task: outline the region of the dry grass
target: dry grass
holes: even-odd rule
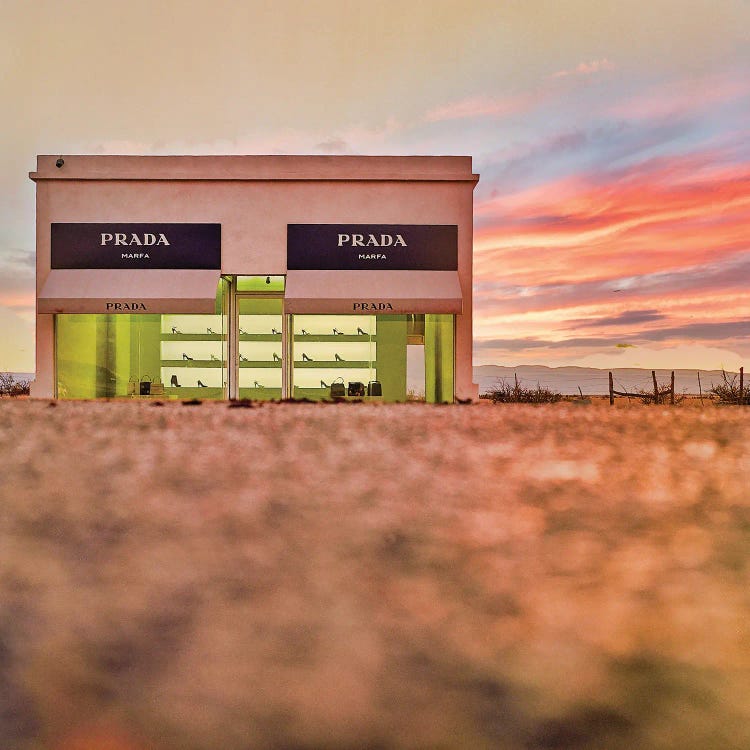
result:
[[[3,750],[165,750],[275,748],[430,748],[707,750],[750,747],[750,639],[748,550],[750,546],[750,411],[743,409],[598,408],[568,404],[453,407],[285,404],[233,410],[224,404],[74,403],[4,400],[0,404],[3,471],[0,480],[0,742]]]

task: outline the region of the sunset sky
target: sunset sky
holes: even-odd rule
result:
[[[34,185],[27,179],[38,153],[214,154],[239,153],[469,154],[481,179],[475,194],[475,363],[712,368],[750,366],[750,1],[746,0],[383,0],[163,1],[0,0],[0,370],[33,371],[34,251]]]

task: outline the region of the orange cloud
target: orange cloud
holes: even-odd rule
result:
[[[605,114],[621,118],[651,120],[660,118],[681,116],[693,112],[705,112],[710,108],[750,95],[750,78],[718,74],[690,79],[685,79],[655,86],[644,93],[640,93],[609,107]]]

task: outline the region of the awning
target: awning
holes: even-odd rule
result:
[[[300,314],[332,314],[447,313],[460,314],[462,310],[462,297],[457,271],[392,271],[290,270],[287,275],[284,305],[285,313]]]
[[[217,287],[220,275],[218,270],[182,270],[161,269],[128,271],[104,269],[54,269],[50,273],[43,286],[38,298],[38,313],[209,313],[215,313]]]

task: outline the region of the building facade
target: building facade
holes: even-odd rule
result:
[[[399,401],[449,402],[478,396],[472,378],[472,245],[473,189],[478,180],[467,157],[256,156],[39,156],[33,174],[37,197],[37,267],[36,374],[33,397],[93,398],[153,396],[183,398],[324,399],[344,389],[347,396]]]

